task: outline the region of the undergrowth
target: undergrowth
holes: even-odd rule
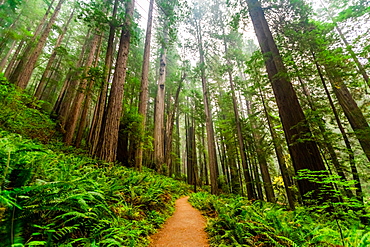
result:
[[[153,233],[165,220],[170,214],[173,208],[173,201],[178,197],[187,193],[189,187],[182,183],[163,176],[157,175],[148,170],[141,173],[129,169],[117,164],[108,164],[80,155],[52,151],[51,146],[45,146],[37,142],[24,138],[20,135],[0,130],[0,246],[105,246],[144,246],[148,243],[147,236]]]
[[[332,218],[330,214],[317,213],[313,208],[299,208],[294,211],[289,211],[279,205],[260,201],[251,202],[246,198],[234,196],[217,196],[204,192],[200,192],[191,195],[190,201],[192,205],[203,212],[208,218],[208,223],[206,230],[210,237],[211,246],[253,246],[264,247],[275,246],[304,247],[340,247],[344,245],[346,247],[363,247],[370,246],[370,227],[361,224],[354,212],[348,211],[344,212],[346,216],[340,219],[340,224],[343,236],[341,237],[336,221]]]
[[[37,139],[45,143],[48,142],[55,132],[55,124],[49,117],[38,110],[43,102],[37,100],[33,97],[21,91],[16,89],[15,85],[8,82],[1,72],[0,74],[0,127],[9,131],[23,135],[28,137]]]

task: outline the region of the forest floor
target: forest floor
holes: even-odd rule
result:
[[[175,210],[174,215],[170,217],[159,232],[151,236],[151,242],[150,247],[207,247],[209,246],[206,232],[204,230],[206,224],[205,220],[199,211],[193,208],[188,201],[188,197],[184,197],[177,200],[175,206]]]

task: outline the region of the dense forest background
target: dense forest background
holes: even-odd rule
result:
[[[161,177],[165,182],[158,182],[155,173],[186,182],[194,191],[205,190],[213,194],[195,194],[193,202],[210,216],[226,214],[222,199],[216,196],[231,194],[240,199],[224,204],[235,206],[232,213],[244,210],[242,204],[264,201],[291,210],[300,210],[302,205],[331,218],[339,242],[325,242],[333,232],[329,230],[311,246],[367,246],[370,236],[366,227],[369,221],[368,205],[370,198],[369,170],[370,152],[370,81],[370,3],[363,0],[321,0],[317,1],[291,0],[200,1],[170,0],[0,0],[0,87],[1,169],[0,220],[9,221],[8,228],[2,228],[2,234],[12,233],[5,246],[39,245],[54,246],[56,239],[67,246],[139,246],[136,237],[145,238],[152,230],[140,230],[128,238],[98,235],[104,230],[116,228],[106,222],[98,229],[86,227],[88,233],[78,233],[76,224],[68,227],[62,222],[78,222],[80,218],[90,219],[123,214],[125,205],[116,206],[117,198],[107,202],[101,199],[109,194],[113,198],[120,193],[122,200],[138,210],[122,217],[128,222],[117,222],[118,236],[122,225],[145,218],[154,222],[143,222],[138,228],[150,224],[154,228],[165,220],[158,213],[159,209],[187,190],[186,185]],[[293,246],[294,237],[275,232],[276,236],[254,238],[255,244],[272,241],[284,246]],[[215,246],[221,243],[231,246],[250,243],[244,237],[224,232],[224,239],[214,239]],[[33,211],[33,232],[16,220],[26,208]],[[130,191],[145,182],[142,193],[149,189],[152,197],[138,196],[139,192]],[[134,182],[125,193],[119,190],[126,179]],[[58,153],[68,160],[79,156],[83,161],[58,161]],[[290,216],[292,233],[301,226]],[[64,191],[59,202],[49,192]],[[29,201],[33,194],[45,195],[41,201]],[[47,227],[35,221],[37,217],[49,219]],[[92,193],[100,186],[92,182],[105,184],[100,195]],[[70,203],[65,209],[56,209],[61,201]],[[301,235],[297,237],[304,245],[309,237]],[[85,202],[78,207],[68,199]],[[266,208],[256,206],[255,210],[265,214]],[[225,227],[214,223],[213,228],[222,231]],[[95,204],[103,205],[101,209],[92,209]],[[49,163],[42,165],[36,163],[48,159]],[[48,145],[57,150],[51,155]],[[82,197],[70,199],[75,192]],[[18,219],[26,219],[31,214],[25,214]],[[159,188],[169,190],[160,195]],[[22,142],[22,137],[35,139]],[[110,181],[118,187],[109,188]],[[145,209],[159,217],[150,216]],[[231,220],[220,217],[220,222]],[[245,224],[259,220],[252,219]]]

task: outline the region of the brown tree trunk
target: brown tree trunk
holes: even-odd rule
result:
[[[260,3],[256,0],[247,0],[249,11],[254,27],[260,47],[265,58],[265,62],[268,75],[271,82],[274,93],[279,110],[279,114],[282,122],[294,167],[296,171],[307,169],[313,171],[325,171],[326,169],[317,146],[315,142],[311,140],[306,140],[312,135],[306,121],[305,117],[295,92],[290,82],[284,65],[266,20]],[[320,184],[312,182],[306,179],[302,179],[298,181],[299,190],[303,196],[313,191],[311,198],[317,199],[320,191]]]
[[[89,152],[91,155],[95,155],[100,135],[102,128],[103,119],[105,114],[107,100],[108,86],[110,78],[111,73],[111,69],[113,61],[115,32],[116,27],[113,21],[110,25],[109,35],[107,45],[107,49],[105,58],[104,75],[102,86],[96,107],[91,129],[89,135]],[[118,4],[118,0],[115,0],[112,15],[112,20],[115,20],[117,14]]]
[[[89,81],[85,95],[83,111],[82,111],[79,125],[76,137],[75,144],[76,148],[79,148],[81,144],[85,130],[87,125],[88,115],[89,110],[91,106],[91,99],[93,95],[93,87],[95,82],[95,78],[89,78],[88,81]],[[93,67],[97,67],[98,65],[101,48],[102,45],[103,35],[100,35],[98,43],[98,47],[95,56],[95,61]]]
[[[25,39],[22,39],[20,43],[18,44],[17,48],[14,53],[11,60],[10,61],[6,69],[5,68],[4,76],[8,78],[11,76],[15,68],[14,68],[17,64],[17,60],[19,55],[24,47],[25,42],[26,43]]]
[[[7,67],[6,77],[10,80],[9,81],[15,84],[17,83],[18,79],[31,55],[35,45],[35,43],[37,39],[45,24],[46,20],[50,13],[55,0],[52,0],[48,6],[48,8],[42,19],[38,25],[33,35],[33,36],[26,46],[23,53],[22,57],[21,57],[19,62],[17,63],[15,68],[13,68],[13,67],[15,63],[9,63],[13,65]],[[17,56],[13,56],[15,62],[17,59],[20,51],[20,49],[18,53],[16,52]],[[28,31],[30,31],[29,28]],[[9,72],[8,70],[9,67]]]
[[[235,93],[235,89],[233,80],[232,73],[230,70],[232,65],[229,58],[228,57],[227,61],[229,68],[228,70],[229,82],[232,95],[233,105],[234,114],[236,123],[237,133],[239,147],[240,157],[241,155],[242,166],[244,169],[245,180],[247,191],[247,195],[249,200],[256,199],[252,197],[255,193],[254,194],[253,187],[250,172],[247,168],[247,161],[245,151],[244,142],[244,138],[242,132],[242,125],[241,125],[239,113],[237,101]],[[227,55],[228,51],[227,43],[224,37],[224,42],[225,52]]]
[[[139,107],[138,111],[142,118],[141,123],[141,127],[142,135],[144,135],[145,131],[146,120],[148,96],[148,85],[149,81],[148,77],[149,71],[150,48],[151,40],[152,28],[153,10],[154,0],[150,0],[149,4],[148,19],[147,23],[146,36],[144,50],[142,70],[141,80],[141,84],[139,100]],[[143,147],[144,143],[141,139],[135,152],[135,167],[140,171],[142,167],[143,153]]]
[[[355,162],[354,155],[351,145],[344,128],[339,117],[338,113],[326,84],[323,74],[319,65],[317,61],[315,60],[315,65],[324,88],[329,101],[329,103],[334,114],[337,124],[339,128],[347,149],[349,156],[349,160],[352,174],[353,178],[356,182],[355,186],[356,188],[356,198],[361,202],[363,202],[363,199],[362,188],[359,176]],[[313,52],[312,54],[314,59],[315,59],[315,56]]]
[[[215,142],[215,137],[213,124],[211,110],[209,100],[209,93],[206,76],[205,69],[205,61],[204,54],[202,33],[200,20],[195,19],[194,22],[196,30],[196,38],[197,40],[200,59],[200,67],[202,86],[203,94],[204,108],[206,120],[207,143],[208,155],[208,161],[210,170],[211,190],[211,194],[218,194],[218,174],[217,158]]]
[[[351,46],[347,40],[341,29],[336,21],[333,16],[333,13],[327,8],[323,2],[324,1],[320,1],[322,5],[328,14],[336,29],[345,46],[351,57],[354,61],[356,65],[358,71],[362,76],[368,87],[370,87],[369,77],[365,69],[361,63],[360,62],[357,56],[353,50]]]
[[[88,80],[87,79],[88,72],[93,62],[96,50],[98,45],[99,35],[95,34],[92,41],[91,40],[91,45],[88,57],[87,58],[85,66],[84,73],[83,73],[85,78],[83,78],[80,84],[76,95],[75,96],[72,106],[71,112],[69,113],[68,118],[66,122],[66,132],[64,136],[63,140],[66,144],[67,145],[71,145],[76,127],[77,126],[77,122],[80,115],[81,108],[85,94],[88,92],[86,92],[87,84]]]
[[[327,72],[334,92],[351,126],[354,131],[357,138],[368,160],[370,161],[370,128],[363,114],[357,104],[354,100],[346,85],[344,83],[340,75],[336,70],[329,67],[325,66]]]
[[[167,34],[168,30],[167,28],[167,24],[165,23],[164,33],[163,37],[164,40],[162,44],[160,60],[159,76],[157,90],[155,105],[154,131],[154,157],[157,171],[161,172],[163,164],[165,163],[164,150],[164,117],[165,95],[165,88],[166,70],[167,38]]]
[[[337,173],[341,178],[343,181],[347,181],[347,179],[345,175],[341,165],[340,164],[334,148],[330,140],[330,138],[326,129],[324,120],[318,116],[316,116],[317,121],[316,121],[323,139],[323,143],[325,147],[328,151],[330,156],[330,159]],[[300,83],[302,88],[303,93],[306,97],[308,101],[310,107],[313,112],[317,112],[317,109],[312,98],[310,93],[300,77],[298,77]],[[346,193],[348,197],[352,197],[353,195],[351,191],[349,189],[345,188]]]
[[[186,75],[184,75],[179,82],[177,90],[175,96],[172,109],[169,112],[168,117],[167,115],[166,132],[166,137],[165,158],[165,162],[170,172],[172,170],[171,165],[171,155],[173,138],[173,129],[175,120],[175,116],[178,109],[179,100],[179,96],[182,86],[182,84],[185,79]]]
[[[274,147],[278,162],[281,173],[283,180],[286,193],[290,209],[293,210],[295,209],[294,199],[294,195],[291,189],[292,185],[287,166],[285,160],[283,150],[280,144],[279,143],[278,136],[273,126],[271,117],[269,113],[267,108],[267,104],[265,102],[265,97],[262,92],[261,87],[260,89],[259,87],[261,100],[264,108],[264,112],[266,117],[269,129],[273,142]]]
[[[47,78],[50,74],[50,70],[53,63],[57,55],[57,50],[60,46],[62,42],[69,25],[74,15],[74,13],[75,9],[74,8],[64,27],[58,38],[54,47],[53,53],[51,55],[46,66],[46,67],[36,91],[34,95],[37,99],[40,99],[43,91],[44,90]]]
[[[7,53],[3,58],[0,63],[0,72],[2,72],[4,70],[6,63],[8,60],[10,56],[13,51],[13,48],[14,50],[16,44],[16,40],[14,40],[11,45]]]
[[[107,109],[107,113],[103,121],[102,130],[100,136],[100,145],[98,145],[97,157],[107,161],[115,161],[117,149],[119,127],[122,110],[122,105],[124,85],[126,77],[127,62],[129,50],[131,33],[130,29],[132,25],[132,20],[135,2],[135,0],[128,0],[126,4],[125,22],[122,29],[119,48],[117,58],[116,66],[112,83]]]
[[[80,75],[80,69],[82,65],[90,39],[91,30],[89,30],[85,37],[85,41],[80,53],[79,58],[76,64],[74,69],[70,68],[64,83],[65,87],[65,90],[63,94],[60,94],[56,104],[54,106],[53,112],[57,117],[61,129],[64,134],[65,132],[65,127],[68,116],[72,102],[77,92],[76,92],[80,81],[78,79]]]
[[[252,134],[254,141],[254,145],[258,163],[260,167],[261,174],[263,182],[263,186],[265,190],[266,198],[268,202],[275,202],[275,198],[272,185],[270,174],[268,168],[265,151],[262,147],[263,145],[263,141],[258,128],[256,124],[256,119],[252,119],[255,114],[254,108],[249,100],[249,104],[247,104],[248,108],[248,112],[250,116],[251,122],[251,126],[253,130]],[[259,198],[263,200],[263,197]]]
[[[43,31],[34,49],[26,62],[24,67],[19,75],[14,82],[16,85],[22,89],[26,88],[31,77],[33,71],[36,66],[36,63],[38,59],[41,54],[42,50],[45,45],[50,32],[53,25],[58,15],[62,5],[65,1],[66,0],[59,0],[59,1],[49,21]]]

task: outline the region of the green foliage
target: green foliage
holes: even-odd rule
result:
[[[4,76],[0,73],[0,127],[9,131],[33,138],[36,138],[44,142],[48,141],[54,132],[55,125],[48,116],[42,113],[38,110],[41,106],[42,102],[27,94],[16,89],[14,85],[9,83]]]
[[[132,171],[117,164],[113,165],[97,161],[82,155],[70,154],[52,151],[56,146],[45,146],[23,138],[19,135],[0,131],[0,232],[1,246],[143,246],[147,244],[147,236],[155,231],[165,220],[173,209],[173,202],[175,198],[187,193],[188,187],[184,184],[162,176],[156,175],[148,170],[142,173]]]
[[[217,196],[202,192],[198,193],[192,194],[189,201],[197,208],[209,217],[208,224],[206,229],[210,237],[211,246],[290,246],[294,247],[317,246],[344,246],[356,246],[360,247],[368,246],[370,242],[369,226],[364,226],[353,216],[352,212],[348,212],[352,216],[346,217],[344,213],[342,218],[340,219],[343,236],[343,242],[337,227],[336,223],[329,215],[320,213],[310,209],[301,207],[293,211],[288,211],[284,208],[278,205],[259,201],[252,202],[242,197],[235,197]]]

